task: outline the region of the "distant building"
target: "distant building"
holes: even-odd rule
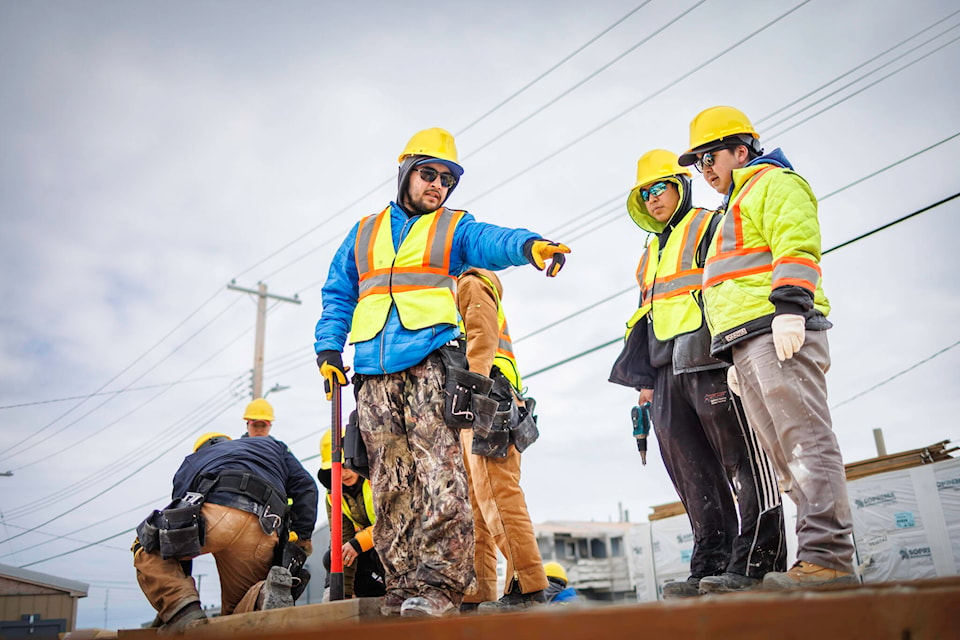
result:
[[[630,576],[627,554],[632,523],[626,522],[548,522],[534,526],[543,562],[556,561],[566,569],[570,584],[584,597],[593,600],[612,601],[637,600],[636,588]]]
[[[0,637],[58,638],[58,634],[75,630],[76,623],[78,599],[88,595],[89,584],[23,569],[0,563]]]

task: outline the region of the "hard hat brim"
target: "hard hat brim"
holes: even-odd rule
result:
[[[424,164],[439,163],[445,165],[458,179],[463,175],[464,171],[463,167],[453,161],[432,157],[427,157],[417,162],[416,162],[414,166],[419,166]]]

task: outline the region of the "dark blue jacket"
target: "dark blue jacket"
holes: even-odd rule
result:
[[[222,471],[241,471],[253,474],[293,501],[292,511],[294,515],[289,527],[302,539],[311,539],[317,517],[318,491],[315,481],[284,443],[271,437],[250,437],[208,445],[186,457],[174,477],[172,498],[176,500],[195,488],[194,482],[202,473],[214,473]],[[217,503],[215,489],[208,498],[210,502]]]

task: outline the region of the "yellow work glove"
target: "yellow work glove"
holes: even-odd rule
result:
[[[542,239],[530,239],[525,242],[523,248],[524,255],[535,268],[542,271],[546,268],[546,277],[553,277],[557,275],[565,263],[565,254],[570,253],[570,249],[565,245]],[[547,260],[551,261],[548,268]]]
[[[737,396],[741,396],[740,386],[737,371],[735,366],[730,366],[727,371],[727,381],[728,387],[733,394]]]
[[[805,316],[794,314],[781,314],[774,318],[771,325],[775,349],[779,360],[784,361],[790,359],[799,351],[805,340]]]
[[[346,374],[348,367],[344,367],[340,353],[333,350],[326,350],[317,353],[317,361],[321,374],[324,378],[324,386],[327,400],[332,400],[334,382],[342,386],[347,385]]]

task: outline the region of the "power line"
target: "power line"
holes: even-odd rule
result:
[[[114,391],[94,393],[82,395],[36,401],[3,406],[0,406],[0,410],[18,408],[48,404],[80,399],[88,399],[93,397],[109,395],[117,395],[125,393],[147,390],[165,387],[169,387],[196,382],[227,378],[234,378],[237,374],[217,374],[172,382],[141,386],[142,387],[130,387]]]
[[[459,136],[464,133],[483,120],[494,113],[540,81],[605,35],[649,3],[652,0],[646,0],[609,26],[587,42],[566,56],[554,65],[489,110],[457,132],[454,136]]]
[[[898,372],[892,376],[849,398],[830,407],[832,410],[849,403],[887,384],[926,363],[960,345],[960,341],[958,341],[936,352],[930,356]]]
[[[476,148],[464,158],[475,155],[538,115],[548,108],[579,88],[598,75],[658,35],[703,4],[707,0],[701,0],[664,25],[660,27],[602,66],[539,107]]]

